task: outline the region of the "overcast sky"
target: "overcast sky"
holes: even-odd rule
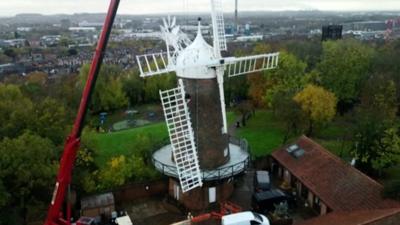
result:
[[[400,10],[400,0],[239,0],[240,10],[246,11],[259,10],[275,11],[284,10],[335,10],[356,11],[367,10],[371,11],[376,10]],[[19,13],[32,13],[53,14],[64,13],[69,14],[83,12],[105,12],[108,6],[109,0],[0,0],[0,16],[12,16]],[[209,11],[209,0],[121,0],[119,14],[141,14],[169,12],[200,12]],[[234,6],[234,0],[223,0],[225,11],[232,11]],[[189,6],[185,8],[185,1]]]

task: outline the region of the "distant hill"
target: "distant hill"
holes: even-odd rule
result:
[[[82,21],[95,22],[103,22],[106,14],[104,13],[86,13],[64,14],[45,15],[33,13],[24,13],[22,14],[18,14],[13,17],[0,17],[0,23],[13,25],[14,24],[21,24],[25,25],[32,24],[50,24],[59,23],[62,19],[68,19],[73,23],[77,23]],[[339,12],[329,11],[307,10],[302,10],[298,11],[254,11],[240,12],[240,18],[252,18],[256,17],[261,19],[263,17],[267,18],[274,17],[310,17],[308,18],[316,17],[337,16],[341,17],[344,15],[350,17],[358,16],[375,18],[378,17],[383,17],[398,16],[400,12],[396,11],[391,12],[387,11],[383,12]],[[163,17],[167,15],[163,14],[150,14],[148,15],[117,15],[117,19],[127,19],[140,20],[144,17]],[[209,16],[208,11],[203,13],[198,13],[189,15],[190,18],[196,18],[200,16],[207,20]],[[171,14],[181,17],[188,17],[186,13],[179,12]],[[233,18],[233,12],[228,12],[224,14],[226,18]]]

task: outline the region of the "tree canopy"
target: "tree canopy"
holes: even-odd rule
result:
[[[337,100],[334,94],[324,89],[324,88],[313,85],[307,85],[303,90],[294,96],[294,101],[299,104],[302,110],[309,122],[309,126],[307,134],[312,136],[313,129],[314,124],[322,124],[331,121],[334,117],[336,113],[336,108]]]
[[[93,112],[112,111],[121,108],[128,105],[128,99],[123,91],[122,78],[122,71],[119,67],[115,66],[107,65],[103,65],[99,73],[94,91],[91,97],[91,108]],[[80,82],[82,89],[86,82],[90,68],[89,65],[84,65],[81,70],[80,75]]]
[[[50,193],[54,183],[55,172],[58,165],[56,154],[55,147],[50,140],[28,132],[14,139],[6,138],[0,142],[0,200],[1,206],[12,205],[16,205],[20,210],[19,215],[26,220],[27,213],[29,208],[35,208],[37,201],[48,201],[50,197],[47,193]],[[4,210],[0,210],[1,216]]]
[[[340,103],[349,104],[347,103],[352,103],[357,100],[360,93],[362,82],[366,80],[371,70],[371,62],[374,55],[374,51],[372,48],[357,41],[351,40],[340,40],[338,41],[328,41],[323,43],[323,49],[321,61],[317,66],[317,69],[321,76],[321,84],[336,95]]]

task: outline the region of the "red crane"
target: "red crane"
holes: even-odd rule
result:
[[[44,224],[47,225],[71,225],[71,205],[65,199],[71,183],[72,173],[78,149],[79,149],[82,130],[84,126],[84,121],[91,95],[95,86],[96,81],[104,56],[104,54],[109,38],[119,4],[120,0],[111,0],[108,11],[100,37],[94,54],[89,72],[89,75],[85,85],[78,112],[71,132],[66,140],[62,157],[60,161],[60,166],[50,206],[49,207],[46,220]],[[66,203],[66,213],[63,213],[63,204]]]

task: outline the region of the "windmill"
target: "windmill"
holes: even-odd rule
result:
[[[179,79],[177,88],[160,92],[161,99],[170,139],[174,165],[176,175],[173,170],[165,171],[169,162],[162,165],[162,172],[168,175],[175,175],[179,179],[182,194],[200,188],[207,181],[226,178],[230,175],[224,170],[216,171],[233,163],[230,156],[236,147],[230,143],[227,128],[224,91],[224,75],[228,78],[276,68],[278,64],[279,53],[264,54],[244,57],[222,57],[222,52],[227,50],[222,4],[221,0],[211,0],[211,11],[213,34],[213,46],[209,45],[202,36],[200,18],[196,38],[191,42],[176,24],[175,18],[164,20],[164,24],[161,28],[166,45],[168,51],[137,56],[140,73],[143,78],[175,72]],[[161,171],[157,163],[166,159],[161,150],[155,153],[155,166]],[[231,168],[233,173],[244,171],[244,167]]]

